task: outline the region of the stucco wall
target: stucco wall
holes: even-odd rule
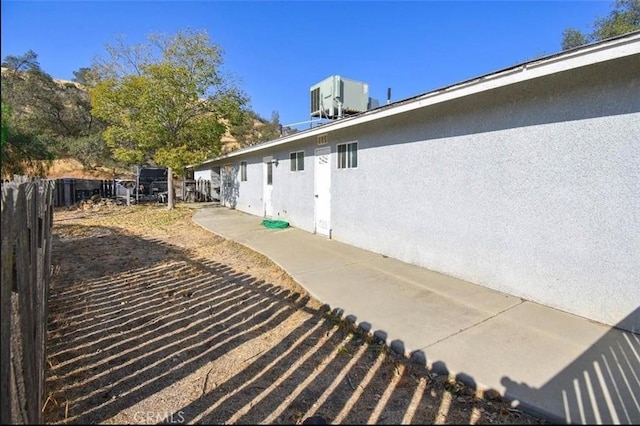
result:
[[[332,171],[332,226],[335,239],[612,325],[623,319],[640,305],[640,78],[633,70],[640,69],[638,55],[613,65],[604,64],[478,95],[360,128],[350,129],[335,136],[342,141],[359,140],[358,169]]]
[[[226,190],[226,196],[221,197],[223,204],[241,211],[259,216],[264,216],[264,165],[263,158],[269,156],[278,160],[278,165],[273,167],[273,218],[285,220],[295,227],[310,232],[314,232],[314,198],[313,194],[314,176],[314,138],[297,142],[277,151],[262,151],[253,154],[218,162],[204,168],[209,169],[215,165],[221,165],[222,181],[227,183]],[[303,150],[305,156],[304,160],[305,166],[303,171],[290,172],[290,153]],[[240,164],[243,160],[247,162],[247,181],[240,181]],[[231,175],[225,167],[225,163],[231,166]]]
[[[197,180],[211,180],[211,177],[212,173],[211,169],[204,169],[202,170],[198,170],[194,171],[194,179]]]
[[[278,160],[278,165],[274,170],[274,187],[273,191],[274,201],[274,218],[287,220],[291,225],[309,232],[314,232],[314,148],[315,138],[304,140],[286,147],[286,149],[277,151],[274,155]],[[292,172],[290,166],[290,153],[298,151],[304,151],[304,170]]]
[[[263,216],[264,208],[262,201],[262,157],[254,155],[241,158],[236,158],[214,164],[220,166],[221,182],[221,203],[228,207],[237,209],[252,214]],[[247,180],[242,182],[240,174],[240,165],[241,161],[247,161]]]
[[[614,326],[640,306],[640,78],[635,70],[640,69],[639,54],[477,94],[349,128],[328,133],[332,151],[331,202],[332,238]],[[273,155],[280,161],[274,169],[274,216],[287,220],[295,227],[314,232],[314,161],[315,137],[272,150],[265,150],[231,160],[236,168],[241,160],[249,161],[249,182],[240,183],[237,208],[262,217],[262,156]],[[337,170],[336,143],[358,141],[358,168]],[[289,152],[305,150],[305,172],[289,172]],[[640,325],[640,316],[630,320]]]

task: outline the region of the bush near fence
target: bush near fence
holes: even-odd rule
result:
[[[0,413],[2,424],[41,424],[44,393],[46,354],[46,337],[51,260],[51,228],[53,220],[53,198],[56,184],[51,180],[31,180],[17,176],[12,182],[2,182],[1,217],[1,280]]]

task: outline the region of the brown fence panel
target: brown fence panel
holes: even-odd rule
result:
[[[48,180],[29,181],[23,178],[15,178],[13,182],[2,183],[1,219],[2,223],[1,252],[2,259],[1,306],[2,313],[0,358],[1,366],[0,390],[2,394],[0,401],[1,420],[3,424],[13,423],[32,424],[41,423],[41,410],[43,405],[46,355],[46,336],[51,260],[51,230],[55,189],[55,182]]]

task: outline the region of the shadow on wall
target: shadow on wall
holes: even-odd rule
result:
[[[225,205],[233,209],[235,209],[239,195],[238,169],[228,166],[223,169],[221,179],[222,181],[220,199],[221,197],[221,204]]]
[[[504,376],[501,383],[506,387],[505,395],[510,398],[534,402],[542,397],[548,399],[550,393],[564,408],[564,419],[557,419],[569,423],[604,424],[640,424],[640,306],[608,332],[579,357],[548,382],[539,388],[533,388],[524,383],[518,383]]]

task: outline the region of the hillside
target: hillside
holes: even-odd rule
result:
[[[114,170],[100,165],[114,163],[109,161],[110,151],[105,145],[100,135],[106,124],[92,119],[90,112],[91,107],[86,86],[77,82],[52,77],[43,72],[34,74],[34,78],[23,78],[27,75],[22,72],[15,73],[11,68],[1,67],[3,104],[11,106],[12,116],[21,127],[23,134],[38,135],[47,134],[47,138],[42,139],[42,151],[51,150],[55,159],[45,177],[53,179],[65,177],[103,179],[112,179],[116,177],[123,177],[123,171]],[[228,153],[246,146],[274,139],[280,136],[280,126],[276,112],[270,122],[249,109],[244,116],[244,121],[230,128],[222,138],[222,153]],[[38,158],[38,153],[34,152],[30,158]],[[29,173],[27,168],[17,173]],[[6,170],[8,175],[17,171]],[[125,175],[131,174],[129,170],[124,170]],[[38,123],[35,129],[32,123]],[[20,152],[20,148],[13,151]]]
[[[73,178],[80,179],[103,179],[108,180],[116,178],[131,178],[124,171],[111,169],[103,167],[99,167],[94,170],[87,170],[78,160],[72,159],[55,159],[53,162],[47,173],[47,179]]]
[[[223,146],[223,152],[230,152],[241,147],[240,143],[238,142],[238,138],[235,137],[228,131],[222,138]],[[73,81],[52,77],[53,82],[57,84],[61,90],[72,86],[86,93],[87,89],[83,84]],[[259,117],[256,113],[250,111],[249,114],[253,119],[253,127],[259,128],[265,125],[268,121]],[[1,74],[9,73],[11,70],[5,67],[0,67]]]

